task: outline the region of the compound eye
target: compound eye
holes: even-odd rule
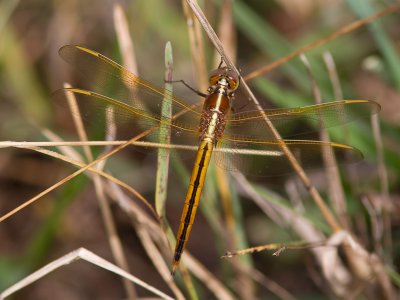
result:
[[[217,85],[220,79],[221,79],[221,75],[217,73],[218,74],[211,74],[209,78],[209,82],[211,86],[213,86]]]
[[[237,89],[239,85],[239,78],[238,74],[234,71],[230,69],[227,69],[226,74],[226,76],[228,80],[229,84],[229,88],[233,91]]]
[[[210,78],[209,80],[211,85],[217,85],[219,81],[221,78],[225,78],[228,83],[228,88],[231,90],[235,90],[238,88],[239,84],[239,78],[235,71],[232,70],[227,67],[223,67],[215,70],[210,74]]]
[[[228,78],[229,85],[229,89],[233,91],[237,89],[239,85],[239,79],[237,78]]]

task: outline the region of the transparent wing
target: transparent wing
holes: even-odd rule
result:
[[[222,139],[218,144],[214,152],[214,159],[217,165],[222,168],[233,172],[240,171],[249,176],[260,177],[266,177],[283,175],[293,173],[294,171],[288,159],[282,150],[278,141],[256,140],[244,140],[239,138],[233,139]],[[284,140],[285,144],[289,148],[303,168],[307,170],[323,167],[323,151],[327,151],[335,155],[339,163],[352,163],[360,161],[363,159],[362,153],[351,146],[333,143],[327,143],[320,141],[298,140]]]
[[[198,116],[191,114],[174,119],[144,111],[114,99],[89,91],[72,88],[56,91],[53,96],[54,100],[59,104],[67,108],[69,94],[73,94],[77,100],[81,117],[89,125],[95,125],[95,129],[101,132],[108,131],[112,126],[108,124],[106,114],[111,111],[114,117],[113,123],[118,124],[118,136],[123,139],[127,139],[147,131],[146,140],[157,143],[159,136],[159,130],[161,126],[169,127],[171,132],[171,144],[174,150],[185,157],[193,157],[198,145],[198,130],[196,125],[191,126],[191,122],[198,124]],[[282,151],[278,141],[262,139],[251,139],[247,137],[235,136],[224,136],[218,143],[214,153],[214,158],[217,165],[229,171],[240,171],[250,176],[275,176],[293,173],[290,163]],[[355,148],[345,145],[317,141],[297,140],[284,140],[286,144],[305,169],[317,168],[322,166],[322,155],[323,149],[334,152],[339,162],[353,163],[362,159],[362,154]],[[191,118],[190,122],[184,118]]]
[[[283,152],[279,143],[274,137],[270,128],[265,120],[265,116],[271,121],[282,137],[294,136],[317,131],[322,126],[326,128],[344,124],[378,112],[380,108],[379,104],[366,100],[344,100],[316,105],[289,109],[278,109],[258,111],[250,111],[233,114],[228,121],[228,126],[224,136],[218,144],[218,148],[224,149],[215,151],[215,162],[222,168],[233,171],[240,171],[250,176],[275,176],[293,173],[293,169],[291,163]],[[327,151],[335,155],[339,163],[352,163],[360,161],[363,157],[360,151],[350,146],[341,144],[307,140],[283,140],[305,170],[320,168],[323,164],[323,152]],[[305,122],[309,126],[304,126]]]
[[[73,88],[67,88],[56,91],[53,95],[53,100],[59,105],[67,109],[70,107],[68,99],[71,94],[76,98],[79,109],[79,114],[87,126],[91,127],[100,134],[100,138],[104,138],[104,133],[108,134],[112,134],[111,130],[117,125],[117,139],[121,139],[125,140],[147,131],[146,139],[153,142],[158,142],[160,126],[168,127],[171,131],[171,143],[191,145],[196,145],[198,141],[198,130],[197,128],[199,121],[198,115],[188,114],[175,119],[146,111],[140,109],[106,96],[84,90]],[[108,112],[112,114],[112,120],[107,116]]]
[[[282,137],[291,137],[303,134],[317,131],[322,126],[327,128],[344,124],[370,115],[379,112],[381,106],[375,102],[367,100],[344,100],[296,108],[286,109],[277,109],[258,111],[249,111],[241,113],[232,114],[227,122],[228,126],[225,133],[234,136],[246,136],[250,138],[273,139],[273,135],[269,127],[265,121],[265,115],[272,122]]]
[[[90,126],[105,130],[109,134],[115,123],[117,127],[118,139],[129,139],[146,130],[151,129],[151,133],[147,135],[147,139],[157,143],[160,125],[171,128],[171,143],[198,144],[198,126],[201,114],[201,107],[197,107],[175,97],[170,93],[153,85],[130,72],[120,65],[99,53],[83,47],[71,45],[66,45],[59,50],[60,56],[67,62],[76,68],[92,82],[95,92],[72,88],[60,90],[54,93],[53,97],[56,103],[64,107],[68,107],[66,94],[70,93],[75,94],[84,122]],[[172,115],[176,115],[174,119],[162,114],[162,107],[163,103],[171,106]],[[114,118],[112,125],[107,121],[106,114],[112,111]]]
[[[160,114],[162,101],[167,102],[171,105],[173,114],[183,110],[189,111],[193,115],[201,116],[201,108],[191,106],[184,101],[175,97],[171,94],[166,92],[161,88],[155,86],[135,75],[117,63],[97,52],[83,47],[71,45],[63,46],[59,51],[59,55],[67,62],[72,65],[91,81],[94,92],[119,101],[141,110],[151,112],[155,114]]]
[[[119,138],[130,138],[149,129],[147,137],[154,142],[158,141],[160,125],[171,129],[171,144],[186,145],[191,147],[189,152],[193,152],[198,142],[198,126],[200,122],[201,112],[199,107],[192,106],[133,74],[118,64],[97,52],[78,46],[64,46],[59,52],[61,57],[94,81],[96,92],[73,88],[60,90],[53,94],[55,101],[64,107],[68,107],[66,94],[75,94],[84,121],[103,132],[109,130],[114,124],[118,125]],[[326,127],[339,125],[379,111],[379,105],[374,102],[363,100],[348,100],[291,109],[282,109],[259,111],[249,111],[231,115],[228,119],[226,133],[218,143],[215,153],[215,159],[218,165],[230,171],[240,170],[247,174],[257,176],[274,176],[292,172],[291,166],[286,157],[282,152],[278,142],[274,139],[264,119],[266,114],[282,135],[286,136],[286,129],[305,121],[317,128],[321,124]],[[362,155],[358,150],[345,145],[312,141],[288,140],[284,141],[306,169],[321,165],[322,149],[333,151],[342,162],[348,156],[350,163],[362,159]],[[173,118],[161,113],[162,102],[169,104],[172,109]],[[108,123],[106,115],[112,111],[115,121]],[[316,130],[317,129],[299,129],[302,133]]]

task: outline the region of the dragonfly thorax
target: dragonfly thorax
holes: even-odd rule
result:
[[[205,101],[199,127],[200,135],[202,137],[206,137],[210,138],[215,141],[221,138],[226,125],[226,116],[230,110],[231,98],[228,93],[228,89],[227,85],[221,85],[216,86],[212,93],[208,95]],[[219,80],[224,83],[228,82],[222,78]]]

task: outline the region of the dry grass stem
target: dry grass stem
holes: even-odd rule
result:
[[[271,292],[281,299],[284,300],[296,300],[297,298],[295,297],[276,282],[266,276],[262,273],[256,269],[250,269],[252,270],[247,270],[246,273],[256,282],[257,282]]]
[[[346,200],[342,185],[341,183],[339,171],[337,163],[336,158],[333,154],[330,155],[328,154],[325,159],[325,163],[327,167],[326,173],[328,178],[329,186],[329,194],[332,201],[338,217],[343,227],[349,230],[350,226],[350,221],[347,214]],[[328,71],[329,76],[335,96],[335,100],[341,100],[343,96],[338,75],[336,69],[335,63],[332,56],[329,52],[325,52],[323,56],[326,67]],[[329,141],[329,136],[327,130],[322,128],[321,131],[321,138],[324,138],[325,133],[327,137],[327,141]]]
[[[48,141],[44,142],[14,142],[8,141],[0,142],[0,148],[5,147],[31,148],[32,147],[55,147],[62,153],[67,157],[68,157],[79,162],[84,163],[84,159],[82,155],[75,148],[70,146],[83,146],[85,145],[92,146],[86,142],[77,141],[72,144],[67,143],[59,136],[54,132],[46,128],[41,130],[42,133]]]
[[[129,272],[129,268],[126,257],[123,250],[122,243],[117,232],[115,222],[108,202],[105,196],[103,184],[98,174],[94,173],[93,176],[93,180],[96,194],[102,217],[105,227],[109,244],[114,258],[118,266],[128,272]],[[88,140],[76,99],[73,93],[66,93],[66,95],[76,129],[80,140],[84,141]],[[123,279],[123,284],[126,292],[129,299],[136,299],[137,297],[134,285],[126,279]],[[90,148],[87,146],[83,146],[87,161],[93,161],[93,157]],[[99,170],[102,170],[106,161],[105,159],[100,164],[95,167]],[[107,123],[108,126],[115,126],[115,124]],[[66,84],[63,88],[69,88],[70,86]]]
[[[143,203],[152,211],[153,215],[156,215],[154,209],[144,197],[134,189],[127,184],[104,172],[92,167],[88,167],[88,171],[98,174],[115,183],[122,187],[128,191],[137,198]],[[30,199],[25,202],[13,210],[6,214],[0,217],[0,222],[5,220],[34,202],[39,199],[50,191],[63,184],[59,182],[54,185],[41,193]],[[62,155],[56,152],[35,147],[22,147],[20,148],[30,149],[44,154],[61,160],[82,168],[87,167],[84,163],[79,162]]]
[[[44,142],[24,142],[6,141],[2,141],[0,144],[0,148],[15,147],[21,148],[42,147],[57,147],[72,146],[76,147],[81,146],[116,146],[123,145],[128,143],[132,146],[143,147],[169,149],[183,150],[188,151],[197,151],[198,146],[183,145],[175,144],[167,144],[151,142],[141,141],[91,141],[83,142],[85,141],[66,141]],[[247,155],[275,156],[283,156],[283,153],[277,151],[265,150],[260,150],[229,148],[218,148],[214,150],[214,152],[231,153],[237,153]],[[64,151],[66,148],[62,148],[64,153]],[[71,151],[67,152],[65,153],[71,153]]]
[[[270,278],[269,279],[266,275],[254,268],[249,268],[248,266],[238,265],[238,268],[239,266],[241,272],[245,274],[255,282],[259,283],[259,284],[267,290],[276,295],[279,299],[288,300],[293,300],[298,299],[295,297],[276,282]],[[233,264],[234,260],[228,260]],[[265,296],[267,295],[262,295]]]
[[[383,245],[385,252],[386,258],[390,261],[392,261],[392,254],[393,246],[391,224],[391,211],[393,210],[393,206],[390,199],[389,192],[388,172],[387,171],[384,159],[384,149],[380,127],[378,115],[371,115],[371,123],[377,154],[378,175],[380,180],[381,197],[383,204],[382,211],[383,225],[384,223],[383,234]]]
[[[118,3],[114,5],[113,13],[114,19],[114,25],[117,36],[120,49],[124,66],[129,70],[135,74],[138,74],[138,67],[135,54],[133,42],[131,36],[127,19],[122,7],[121,4]]]
[[[106,159],[135,142],[152,133],[158,127],[152,127],[129,140],[110,151],[102,155],[96,159],[75,172],[66,177],[62,180],[40,193],[23,204],[17,208],[4,215],[0,218],[0,222],[1,222],[27,206],[28,206],[48,193],[54,190],[65,183],[79,175],[85,171],[96,165],[102,161]],[[184,114],[190,110],[195,108],[199,105],[195,104],[186,109],[180,111],[171,118],[174,119]],[[149,207],[154,215],[157,216],[152,206],[147,203],[144,204]]]
[[[345,295],[348,291],[348,286],[351,281],[351,276],[350,274],[342,263],[337,251],[336,247],[319,247],[310,249],[322,270],[323,275],[329,283],[331,288],[334,290],[336,295]],[[295,233],[306,242],[311,243],[319,242],[326,239],[324,235],[308,220],[293,211],[289,208],[269,203],[278,216],[280,226],[285,227],[290,226]],[[245,191],[250,191],[254,189],[244,176],[241,175],[236,181],[239,186]],[[259,201],[255,199],[252,194],[247,195],[257,204],[268,202],[268,200],[260,197]],[[344,231],[339,231],[330,238],[333,238]]]
[[[224,48],[222,44],[211,25],[210,24],[199,6],[195,0],[186,0],[186,1],[197,18],[206,33],[213,44],[216,50],[220,55],[227,66],[233,70],[234,70],[239,74],[232,60],[225,52]]]
[[[163,299],[174,299],[157,289],[109,262],[98,256],[92,252],[84,248],[80,248],[52,262],[33,273],[4,291],[0,295],[2,299],[7,297],[47,275],[59,268],[81,259],[118,275],[142,287]]]
[[[122,209],[130,215],[134,212],[133,219],[139,219],[146,224],[148,228],[148,232],[152,233],[159,232],[159,233],[156,239],[163,241],[165,245],[165,238],[163,239],[164,234],[161,230],[159,224],[150,219],[148,215],[137,207],[133,206],[135,204],[130,201],[125,201],[120,205]],[[116,185],[121,186],[127,190],[142,201],[147,203],[147,200],[136,191],[128,185],[121,181],[102,171],[95,168],[88,169],[93,173],[104,177],[115,184],[111,194],[109,189],[107,189],[110,197],[113,198],[119,195],[118,199],[125,199],[121,195],[122,192],[120,191],[116,194]],[[84,164],[73,160],[67,157],[63,156],[58,153],[48,150],[33,147],[26,149],[31,149],[37,151],[46,155],[51,156],[77,166],[82,167],[84,166]],[[167,275],[164,274],[167,283],[170,285],[171,289],[178,298],[180,297],[180,292],[176,291],[178,290],[175,284],[171,279],[170,273],[167,268]],[[155,265],[159,266],[159,262]],[[121,203],[120,200],[116,202]],[[133,211],[132,208],[136,208]]]
[[[71,149],[69,146],[73,147],[92,146],[117,146],[126,144],[129,141],[103,141],[64,141],[59,138],[53,133],[47,130],[48,131],[43,131],[47,137],[51,137],[52,142],[27,142],[5,141],[0,141],[0,148],[15,147],[23,148],[40,147],[58,147],[63,150],[62,152],[67,156],[80,161],[81,158],[78,152],[64,151],[64,146],[66,150]],[[194,146],[166,144],[142,141],[134,141],[130,144],[131,146],[144,147],[170,149],[174,149],[192,151],[196,151],[198,147]],[[226,148],[221,151],[227,151],[225,152],[233,151],[233,149]],[[269,153],[265,151],[266,155]]]
[[[226,51],[226,55],[231,58],[235,63],[237,55],[237,41],[233,15],[232,10],[233,0],[224,0],[221,5],[224,9],[221,9],[221,15],[219,18],[220,22],[218,26],[218,31],[220,40],[224,50]],[[214,60],[215,65],[219,64],[221,59],[220,55],[215,55]]]
[[[134,44],[130,34],[127,19],[120,5],[114,5],[114,21],[123,60],[123,65],[129,70],[135,74],[139,74],[138,67],[134,51]],[[182,299],[183,296],[177,287],[171,280],[167,267],[159,252],[149,237],[149,231],[133,218],[133,224],[136,231],[139,236],[145,251],[164,280],[170,287],[178,299]],[[156,210],[159,217],[165,216],[165,207],[163,204],[160,211],[160,203],[165,202],[166,194],[166,186],[168,177],[164,172],[162,190],[164,190],[164,200],[157,197],[160,194],[156,191]],[[159,166],[157,170],[156,189],[160,189]],[[166,148],[159,148],[164,154],[170,150]],[[168,145],[168,139],[160,141]],[[165,223],[165,218],[161,218],[161,222]],[[167,168],[166,172],[168,172],[168,162],[167,164]],[[131,91],[135,94],[135,90]],[[163,107],[163,117],[164,115],[164,109]],[[165,130],[161,127],[161,131]]]
[[[372,242],[374,251],[380,255],[384,255],[382,245],[383,233],[384,227],[382,218],[380,218],[381,214],[381,209],[377,208],[374,204],[375,197],[367,195],[361,197],[361,200],[369,215],[369,219],[371,224],[371,229],[370,229],[372,237]]]
[[[330,195],[338,214],[341,218],[342,224],[346,225],[346,228],[349,228],[349,221],[347,218],[347,212],[345,205],[344,193],[341,186],[340,177],[336,161],[332,153],[324,153],[323,154],[324,161],[327,168],[327,178]],[[349,247],[348,241],[344,239],[344,245],[343,245],[347,259],[352,267],[351,269],[355,275],[364,280],[368,280],[371,278],[370,257],[365,250],[359,244],[356,248],[352,247]],[[301,58],[307,69],[312,84],[314,97],[317,103],[321,103],[321,96],[315,80],[312,75],[309,63],[303,54]],[[324,126],[321,126],[320,137],[323,141],[328,141],[328,134]],[[384,287],[380,286],[383,290]]]
[[[327,182],[328,187],[329,197],[330,198],[336,213],[341,223],[344,228],[349,229],[349,223],[345,199],[344,193],[341,182],[337,161],[335,156],[332,151],[328,148],[323,147],[322,150],[322,154],[325,166],[325,171]],[[312,73],[310,64],[305,55],[303,53],[300,57],[306,68],[311,84],[315,102],[317,104],[322,104],[321,93],[317,85],[315,78]],[[319,135],[321,140],[325,142],[330,142],[329,133],[324,125],[324,121],[322,118],[320,121]],[[333,71],[330,73],[335,74],[335,72]],[[337,77],[336,79],[337,83],[338,81]]]
[[[155,245],[151,238],[147,227],[139,224],[135,224],[136,231],[145,250],[147,254],[151,260],[156,269],[162,277],[163,279],[168,285],[174,294],[177,299],[186,299],[182,293],[176,285],[173,279],[170,274],[169,265],[167,265],[160,252]]]
[[[185,264],[198,279],[205,284],[210,291],[214,294],[217,299],[222,299],[226,300],[235,299],[237,298],[226,288],[222,282],[217,279],[214,275],[205,268],[202,264],[186,251],[183,255],[182,258]]]
[[[275,256],[279,256],[283,251],[288,250],[302,250],[307,249],[324,246],[327,246],[327,240],[312,243],[302,242],[280,243],[273,243],[265,245],[258,246],[252,247],[246,249],[235,251],[229,251],[224,254],[221,258],[232,258],[238,256],[265,251],[276,250],[272,255]]]
[[[376,254],[372,254],[370,258],[370,262],[376,278],[379,284],[382,289],[382,299],[386,299],[391,300],[397,299],[396,295],[396,291],[394,290],[392,286],[391,281],[384,266],[381,261],[381,260]]]
[[[269,202],[264,200],[262,196],[255,190],[253,186],[249,183],[244,175],[240,173],[233,173],[232,175],[235,179],[239,187],[243,190],[244,194],[250,197],[260,208],[273,222],[281,227],[286,227],[284,220],[282,220],[280,215],[276,211],[274,205],[270,204]]]
[[[289,197],[290,202],[295,211],[301,214],[305,214],[305,208],[298,188],[296,178],[292,178],[285,181],[285,190],[286,192]]]
[[[130,201],[120,192],[118,188],[113,186],[110,195],[120,206],[120,207],[136,220],[135,222],[140,222],[140,226],[145,226],[152,239],[158,241],[159,247],[165,250],[169,249],[165,238],[165,234],[159,223],[150,218],[138,207],[136,203]],[[235,299],[231,294],[215,276],[207,271],[187,250],[183,256],[184,264],[180,267],[183,275],[184,276],[189,274],[184,266],[187,266],[196,277],[203,282],[206,287],[215,295],[217,299]],[[168,285],[174,284],[168,271],[168,277],[164,278],[164,279]],[[191,283],[191,279],[184,284]],[[195,288],[189,285],[188,288]],[[174,290],[172,286],[170,290]]]
[[[88,139],[86,131],[84,127],[82,119],[77,102],[75,95],[72,93],[65,93],[65,94],[67,101],[76,130],[80,141],[88,141]],[[83,149],[85,154],[88,161],[92,161],[93,157],[92,153],[90,149],[91,148],[84,144]],[[64,88],[70,88],[72,87],[69,83],[64,83]]]
[[[113,216],[104,192],[103,182],[102,182],[100,177],[96,174],[94,174],[94,183],[96,195],[98,200],[101,211],[102,216],[106,229],[108,241],[110,245],[111,251],[117,265],[124,270],[129,273],[130,272],[128,263],[123,248],[121,240],[118,234]],[[123,278],[123,283],[128,299],[137,299],[135,288],[133,284],[128,280]]]
[[[198,83],[198,90],[206,90],[208,86],[208,79],[206,67],[205,63],[206,59],[204,45],[201,28],[199,22],[194,16],[192,10],[189,9],[188,5],[185,0],[182,0],[182,4],[183,10],[186,20],[186,24],[188,29],[190,45],[191,49],[191,55],[196,75],[196,79]]]
[[[177,299],[182,299],[183,296],[172,277],[171,278],[169,267],[162,257],[162,254],[167,257],[169,262],[170,256],[166,254],[171,252],[165,233],[162,227],[144,211],[127,197],[118,186],[112,183],[108,187],[107,191],[111,199],[113,199],[127,215],[131,217],[135,229],[140,238],[141,243],[145,249],[147,254],[166,284],[167,284]],[[154,243],[158,245],[159,251]]]
[[[171,140],[168,124],[175,124],[175,121],[185,126],[188,118],[178,118],[195,109],[198,117],[201,106],[204,104],[203,96],[197,104],[185,106],[183,110],[170,97],[162,102],[153,102],[147,92],[129,84],[128,76],[112,69],[111,64],[98,72],[90,72],[93,66],[102,66],[93,55],[92,60],[82,59],[82,66],[98,89],[92,88],[107,97],[124,100],[125,103],[136,98],[133,107],[147,112],[139,117],[149,116],[161,109],[161,117],[168,121],[156,124],[159,119],[158,115],[152,128],[139,126],[151,123],[138,124],[137,130],[144,131],[130,140],[115,140],[117,127],[122,123],[120,135],[127,133],[128,126],[123,127],[125,118],[129,122],[130,117],[122,111],[114,119],[114,113],[107,109],[105,122],[107,135],[103,141],[89,140],[79,112],[81,101],[77,101],[72,92],[66,92],[66,98],[79,139],[78,141],[65,141],[49,129],[40,129],[49,142],[14,142],[14,141],[0,141],[0,149],[10,147],[29,150],[5,149],[5,156],[0,163],[6,174],[4,178],[32,184],[39,159],[45,155],[47,165],[43,168],[47,180],[61,161],[68,163],[66,174],[70,174],[54,184],[54,179],[45,184],[35,178],[35,183],[41,191],[16,208],[5,203],[5,211],[10,211],[0,217],[0,225],[12,225],[13,222],[1,223],[26,207],[81,174],[93,181],[111,251],[114,265],[82,247],[33,272],[26,268],[22,271],[32,273],[1,293],[0,298],[11,296],[25,287],[39,281],[58,268],[80,259],[82,259],[121,276],[116,282],[122,279],[127,299],[136,299],[137,283],[160,299],[197,299],[206,295],[216,299],[256,299],[261,293],[255,287],[258,284],[281,299],[296,299],[279,284],[262,273],[269,272],[251,256],[242,256],[267,250],[274,251],[273,256],[285,255],[285,250],[306,249],[311,255],[305,255],[305,262],[297,258],[296,263],[310,268],[309,273],[321,291],[342,299],[357,299],[359,296],[377,299],[395,299],[395,285],[399,283],[398,272],[390,269],[397,257],[395,252],[396,241],[392,239],[394,218],[391,214],[395,206],[389,193],[388,171],[384,161],[396,167],[399,162],[395,152],[397,141],[393,135],[393,128],[390,135],[382,137],[378,116],[372,115],[371,121],[376,146],[378,175],[364,174],[368,172],[355,173],[355,168],[346,168],[341,179],[335,155],[337,150],[321,147],[325,169],[321,179],[326,190],[318,188],[319,178],[314,181],[305,173],[301,160],[291,152],[292,144],[300,140],[291,140],[289,134],[297,124],[292,123],[291,111],[274,124],[248,85],[247,80],[252,80],[298,56],[304,62],[316,104],[321,104],[321,90],[323,95],[330,89],[325,85],[317,86],[317,80],[324,71],[319,65],[311,70],[310,64],[304,54],[309,51],[368,25],[375,42],[360,51],[355,47],[348,52],[335,52],[336,58],[353,64],[368,60],[366,50],[382,53],[382,57],[374,54],[376,73],[372,74],[372,69],[349,72],[349,66],[338,70],[330,53],[326,52],[323,57],[336,101],[342,100],[343,96],[339,75],[345,70],[350,83],[346,85],[346,93],[360,94],[365,100],[383,93],[372,94],[383,85],[390,96],[398,97],[392,86],[399,82],[400,69],[395,68],[397,59],[392,39],[393,31],[380,30],[380,24],[370,24],[380,18],[400,10],[400,2],[397,2],[376,13],[371,13],[375,8],[371,3],[361,7],[349,0],[350,10],[343,9],[339,4],[324,6],[324,4],[317,4],[333,17],[332,10],[344,12],[347,19],[349,12],[365,17],[350,23],[325,36],[322,29],[317,31],[320,38],[242,77],[235,65],[237,50],[233,8],[240,32],[240,41],[253,41],[253,44],[245,43],[242,54],[250,53],[256,46],[262,52],[279,57],[289,43],[287,42],[295,34],[304,40],[307,37],[296,28],[291,28],[280,19],[272,19],[271,26],[265,21],[269,16],[261,15],[244,2],[237,11],[233,0],[222,0],[219,3],[203,2],[206,12],[212,13],[206,16],[218,25],[218,37],[198,4],[198,0],[181,0],[184,19],[176,17],[182,15],[181,7],[174,5],[164,6],[146,1],[139,4],[111,4],[113,10],[113,23],[103,22],[107,30],[95,33],[104,40],[93,40],[89,43],[113,51],[116,43],[105,45],[100,42],[110,39],[109,33],[116,36],[124,67],[135,74],[139,74],[136,56],[125,8],[133,17],[138,13],[141,15],[135,19],[135,35],[137,35],[139,46],[154,45],[154,48],[143,54],[140,66],[147,67],[153,62],[160,42],[172,38],[179,55],[187,55],[187,47],[179,44],[186,20],[195,79],[199,91],[205,91],[208,86],[206,50],[211,50],[207,37],[213,46],[215,64],[223,61],[227,67],[238,73],[241,85],[236,95],[240,95],[234,105],[248,99],[253,107],[250,109],[259,111],[258,115],[263,117],[258,128],[250,128],[251,124],[234,128],[235,124],[229,122],[228,139],[244,127],[242,140],[237,143],[242,149],[215,147],[213,156],[221,154],[245,156],[244,164],[249,156],[254,156],[256,163],[266,156],[276,156],[269,159],[289,160],[288,168],[294,170],[295,176],[288,178],[271,178],[267,183],[250,182],[249,179],[236,170],[229,176],[223,168],[214,169],[211,164],[200,206],[216,239],[211,252],[208,249],[204,253],[210,253],[216,249],[234,249],[238,251],[226,252],[224,258],[236,258],[223,261],[219,268],[210,265],[209,270],[187,251],[182,256],[180,271],[176,281],[170,274],[171,245],[174,244],[174,234],[167,220],[167,194],[181,193],[180,187],[173,182],[168,183],[169,153],[172,150],[189,156],[198,150],[198,143],[193,139],[193,144],[187,143],[181,130]],[[21,10],[15,9],[18,3],[24,9],[24,1],[10,1],[0,6],[6,9],[2,13],[0,8],[0,31],[6,38],[1,55],[6,63],[6,73],[12,87],[6,97],[17,95],[18,104],[27,118],[31,118],[31,111],[25,110],[34,101],[32,109],[47,115],[43,122],[47,122],[52,113],[46,107],[40,108],[40,99],[45,98],[42,89],[55,84],[61,86],[51,76],[61,68],[56,63],[52,66],[52,59],[45,56],[50,52],[42,44],[32,44],[32,37],[20,41],[17,38],[21,28],[27,25],[19,21]],[[108,158],[128,146],[157,149],[159,155],[157,163],[157,178],[155,178],[154,204],[129,185],[104,171]],[[123,251],[122,240],[119,238],[108,201],[114,201],[118,209],[129,218],[140,244],[127,245],[152,262],[148,270],[137,270],[139,273],[156,275],[157,284],[171,289],[168,292],[172,297],[130,274],[128,260]],[[303,71],[298,64],[285,65],[282,72],[272,73],[273,80],[261,80],[256,82],[260,92],[273,102],[281,100],[283,106],[290,106],[290,101],[305,101],[306,91],[293,92],[295,86],[307,86],[307,79],[299,78]],[[64,44],[66,28],[82,28],[77,41],[96,28],[82,23],[75,16],[86,11],[75,5],[62,8],[49,18],[45,24],[54,24],[48,34],[61,33],[55,40],[49,39],[51,48]],[[38,230],[39,239],[34,235],[26,256],[31,264],[41,264],[44,252],[34,248],[43,247],[50,243],[51,235],[58,234],[57,223],[67,202],[74,199],[60,194],[62,201],[53,202],[65,206],[45,220]],[[248,228],[234,222],[244,222],[254,205],[274,223],[266,232],[251,232],[250,237],[256,236],[260,246],[251,247],[246,242],[245,232]],[[368,153],[368,159],[373,152],[373,143],[365,137],[368,135],[364,126],[354,126],[354,130],[348,133],[345,127],[341,139],[344,140],[354,139],[350,143]],[[260,241],[258,234],[276,233],[276,230],[288,231],[302,242],[270,243],[271,241]],[[326,147],[330,142],[329,132],[333,138],[338,131],[325,129],[323,117],[312,117],[313,107],[310,114],[301,112],[293,118],[296,121],[304,116],[313,118],[312,122],[320,122],[320,142]],[[267,138],[276,151],[253,149],[244,145],[247,134],[251,143],[262,142],[263,126],[270,134]],[[185,164],[177,156],[177,164],[171,164],[182,182],[187,181]],[[328,117],[326,122],[334,120],[333,125],[340,125],[341,116],[349,117],[354,111],[341,106],[344,111],[335,110],[333,116],[339,116],[337,120]],[[306,26],[310,22],[300,15],[293,15],[294,10],[287,10],[295,22],[289,26]],[[12,130],[19,120],[14,120],[6,113],[13,111],[5,105],[5,130]],[[87,120],[96,122],[96,113],[103,115],[106,103],[97,103],[93,116],[90,110]],[[358,203],[346,202],[346,197],[359,198],[369,216],[366,220],[363,209],[353,213]],[[166,90],[172,80],[172,55],[166,68]],[[4,282],[19,273],[5,265]],[[147,169],[143,172],[143,178],[138,178],[139,182],[147,181],[141,188],[150,188]],[[306,212],[307,205],[302,203],[302,193],[313,201],[310,205],[313,208]],[[91,147],[103,147],[103,153],[94,159]],[[371,37],[366,31],[364,36],[355,35],[350,44]],[[260,44],[258,38],[270,30],[268,41]],[[45,226],[54,226],[46,242],[41,236],[47,233]],[[51,79],[47,82],[36,79],[34,74],[43,74]],[[142,141],[157,131],[157,142]],[[6,231],[4,246],[14,246]],[[50,68],[46,65],[36,73],[37,66],[49,59]],[[290,201],[274,191],[285,189]],[[240,196],[254,202],[238,205]],[[27,172],[21,176],[16,172],[22,165]],[[149,102],[140,103],[143,94],[149,96]],[[7,156],[8,153],[21,152],[22,157]],[[115,161],[113,167],[119,166],[127,157]],[[166,112],[165,102],[173,106],[170,113]],[[369,253],[364,246],[373,243],[373,250]],[[140,154],[128,157],[136,160],[145,157]],[[365,183],[368,180],[370,192],[364,193]],[[31,137],[32,129],[20,132]],[[320,192],[332,201],[327,205]],[[30,102],[18,99],[29,95]],[[380,185],[380,192],[374,192],[371,189]],[[284,287],[290,278],[281,278]],[[177,29],[165,24],[181,24]],[[245,123],[248,120],[245,115],[238,123]],[[387,18],[391,24],[397,24],[394,18]],[[252,64],[260,58],[258,56],[251,57]],[[297,289],[303,281],[294,282]],[[16,271],[20,270],[23,262],[19,262]],[[385,124],[385,132],[393,124]],[[119,86],[118,80],[120,78],[125,86]],[[94,128],[98,134],[103,126]],[[276,128],[286,127],[280,133]],[[223,213],[215,210],[222,206]],[[27,48],[35,51],[23,53]],[[180,144],[171,144],[171,141],[179,141]],[[322,114],[329,115],[330,111],[323,111]],[[55,147],[55,152],[45,147]],[[160,13],[169,17],[162,19]],[[3,190],[8,193],[9,185]],[[24,294],[32,291],[24,291],[18,293]],[[237,111],[241,117],[241,107]],[[76,186],[68,186],[66,191]],[[272,264],[280,264],[280,259]],[[355,82],[357,87],[349,86]],[[165,90],[164,95],[172,93]],[[364,165],[357,169],[363,171]],[[115,34],[110,30],[113,25]],[[383,84],[386,79],[391,83]],[[67,90],[71,85],[64,85]],[[354,112],[359,117],[362,113]],[[65,121],[62,117],[57,122]],[[50,224],[54,217],[55,224]],[[338,144],[336,146],[352,147]],[[339,152],[347,155],[346,151]]]
[[[329,78],[333,88],[334,96],[335,100],[338,101],[343,99],[343,94],[336,67],[335,62],[333,58],[331,52],[327,51],[323,53],[323,58],[328,71]]]
[[[366,18],[359,20],[353,22],[344,26],[338,30],[322,38],[310,43],[287,55],[279,59],[244,76],[244,80],[251,80],[264,74],[281,65],[285,63],[291,59],[296,57],[303,53],[305,53],[330,41],[340,37],[365,26],[384,16],[394,12],[400,9],[400,3],[394,3],[394,4],[381,11]]]

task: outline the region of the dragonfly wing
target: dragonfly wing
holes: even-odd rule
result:
[[[217,148],[214,152],[214,157],[216,164],[224,169],[235,172],[239,171],[249,176],[262,177],[276,176],[294,173],[292,166],[287,157],[282,150],[280,143],[278,141],[256,140],[245,140],[238,138],[225,138],[218,142]],[[285,145],[289,148],[303,168],[307,170],[319,168],[323,165],[323,151],[334,154],[339,162],[350,163],[361,161],[363,157],[361,152],[351,146],[333,143],[319,141],[299,140],[284,140]]]
[[[266,139],[275,139],[265,119],[267,117],[271,121],[282,137],[291,137],[307,133],[317,132],[321,126],[328,128],[344,124],[370,115],[379,112],[380,108],[379,104],[373,101],[365,100],[344,100],[296,108],[264,110],[260,111],[250,111],[232,114],[228,120],[227,134],[235,136],[239,136],[245,133],[247,137]]]
[[[92,50],[83,47],[71,45],[63,46],[59,51],[59,55],[67,62],[83,74],[86,78],[90,80],[94,92],[120,101],[143,111],[149,111],[155,114],[160,114],[162,102],[167,102],[171,105],[173,114],[177,113],[182,110],[186,110],[195,115],[200,115],[201,111],[201,107],[193,107],[181,99],[179,99],[163,89],[155,86],[141,78],[135,75],[122,66],[103,55]]]
[[[112,98],[89,91],[73,88],[57,90],[53,95],[53,101],[64,108],[70,108],[69,100],[71,96],[75,98],[78,106],[78,112],[72,112],[72,114],[79,115],[87,126],[97,133],[100,139],[105,139],[104,135],[108,136],[113,134],[114,127],[117,126],[117,139],[122,140],[126,140],[136,136],[146,131],[145,139],[152,142],[157,142],[160,135],[160,127],[170,128],[171,134],[171,143],[189,145],[193,145],[197,144],[198,138],[198,131],[197,126],[191,126],[192,122],[197,125],[199,121],[199,116],[193,114],[183,115],[176,118],[172,118],[149,112],[129,105]]]

